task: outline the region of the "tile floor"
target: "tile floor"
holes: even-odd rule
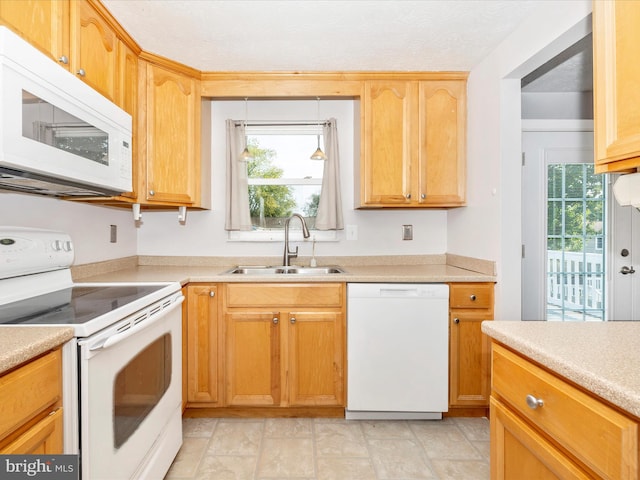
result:
[[[190,479],[195,480],[271,480],[275,479],[320,480],[447,479],[480,480],[489,479],[489,421],[485,418],[447,418],[441,421],[349,421],[341,419],[232,419],[191,418],[183,420],[183,446],[164,480]]]

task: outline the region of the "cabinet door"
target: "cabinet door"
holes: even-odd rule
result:
[[[138,116],[138,58],[136,54],[121,41],[118,45],[119,50],[118,55],[118,74],[116,102],[120,107],[132,116],[132,140],[133,144],[132,153],[132,178],[133,192],[124,192],[121,196],[136,199],[139,188],[140,177],[142,169],[140,165],[137,144],[142,140],[139,133]]]
[[[512,479],[525,480],[589,479],[594,477],[588,475],[536,432],[505,406],[491,397],[491,413],[490,418],[491,440],[491,480],[508,480]]]
[[[594,75],[594,111],[596,172],[608,172],[619,171],[640,166],[640,77],[640,28],[640,2],[626,1],[594,1],[593,6]]]
[[[488,337],[481,332],[481,322],[490,318],[491,314],[486,311],[462,310],[452,310],[450,316],[450,382],[449,401],[451,406],[487,406],[489,402],[490,386],[490,343]]]
[[[296,406],[344,405],[345,327],[342,314],[338,312],[298,312],[288,313],[288,370],[289,388],[289,405]]]
[[[68,61],[69,53],[68,19],[69,11],[69,3],[65,0],[1,0],[0,5],[0,16],[2,23],[8,26],[34,46],[50,56],[54,60],[59,61],[64,55]],[[66,68],[68,63],[60,62]]]
[[[187,398],[189,402],[205,402],[209,404],[222,404],[221,371],[221,358],[219,354],[222,345],[220,327],[218,320],[218,302],[217,287],[213,285],[195,285],[187,287],[187,349],[188,353]]]
[[[145,200],[152,202],[183,204],[194,204],[199,194],[199,136],[196,130],[197,120],[199,116],[199,88],[194,79],[148,63],[146,69],[146,138],[146,183]]]
[[[225,314],[226,331],[225,360],[226,368],[226,405],[265,406],[280,405],[280,314],[271,312],[234,312]]]
[[[118,76],[118,45],[119,41],[115,33],[107,23],[87,1],[72,1],[70,7],[70,41],[71,45],[70,66],[71,71],[100,93],[113,102],[117,104],[116,93],[116,88]]]
[[[440,206],[459,206],[465,203],[466,178],[466,81],[421,81],[419,85],[419,135],[420,139],[418,175],[419,179],[417,202],[426,205],[432,204]]]
[[[379,206],[386,205],[405,206],[411,203],[412,186],[411,182],[412,132],[411,128],[415,102],[415,82],[391,81],[365,81],[365,94],[363,104],[365,125],[364,129],[363,156],[361,170],[361,206]]]
[[[0,450],[0,454],[7,455],[11,454],[30,455],[59,454],[63,454],[63,409],[59,408],[52,412],[30,428],[11,443]]]

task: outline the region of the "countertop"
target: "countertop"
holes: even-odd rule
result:
[[[61,345],[73,337],[73,329],[69,327],[40,327],[2,326],[0,329],[0,375],[6,371]]]
[[[490,337],[553,371],[558,374],[637,417],[640,418],[640,349],[637,344],[640,337],[640,322],[578,322],[484,321],[481,330]]]
[[[395,266],[391,265],[341,266],[347,273],[320,275],[285,275],[281,274],[265,275],[224,274],[235,265],[223,266],[183,266],[161,265],[141,265],[115,271],[81,278],[78,282],[136,282],[159,281],[176,281],[182,284],[198,282],[342,282],[414,283],[463,282],[495,282],[495,277],[474,271],[443,264],[407,265]]]

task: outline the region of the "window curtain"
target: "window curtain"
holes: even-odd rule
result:
[[[337,128],[337,123],[335,118],[331,118],[323,127],[325,154],[327,158],[324,165],[323,178],[320,197],[315,224],[315,228],[319,230],[340,230],[344,229],[343,222],[342,203],[340,185],[339,154]]]
[[[234,120],[226,119],[226,157],[227,167],[226,172],[227,202],[226,209],[225,230],[252,230],[249,204],[247,163],[239,160],[241,154],[245,147],[245,124],[237,125]]]

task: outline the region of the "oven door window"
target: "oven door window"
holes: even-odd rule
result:
[[[114,436],[114,447],[117,449],[127,441],[157,404],[169,387],[171,380],[172,367],[171,362],[171,335],[167,333],[150,344],[119,371],[116,377],[113,394],[114,402],[114,416],[113,420]]]

